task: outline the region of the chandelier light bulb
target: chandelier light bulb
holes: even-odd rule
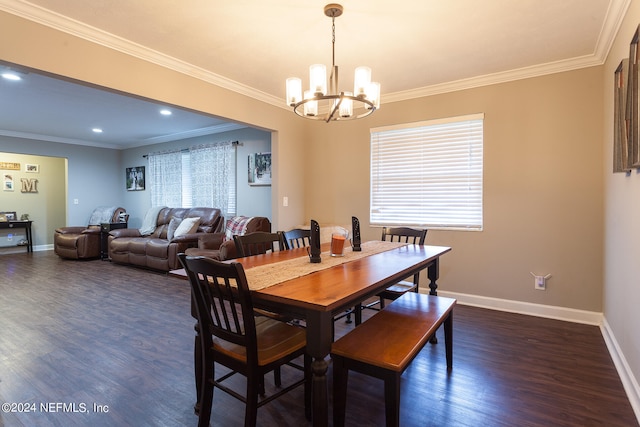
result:
[[[315,64],[310,66],[310,89],[314,94],[318,94],[325,95],[327,92],[327,79],[326,66],[322,64]]]
[[[341,103],[340,101],[339,113],[340,117],[345,118],[350,118],[353,114],[353,101],[351,98],[343,97]],[[350,92],[345,92],[344,95],[349,96],[354,95]]]
[[[367,90],[371,82],[371,68],[364,66],[360,66],[355,69],[354,84],[354,92],[353,92],[355,96],[367,96]]]
[[[286,80],[286,94],[287,102],[289,106],[293,106],[302,100],[302,82],[300,78],[293,77]]]

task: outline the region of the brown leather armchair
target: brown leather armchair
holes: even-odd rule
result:
[[[121,207],[98,207],[93,212],[90,218],[88,226],[73,226],[57,228],[54,233],[54,249],[56,254],[62,258],[75,259],[81,259],[96,258],[100,256],[101,223],[119,222],[120,214],[126,214],[126,210]]]
[[[224,232],[199,236],[197,248],[190,248],[185,251],[186,255],[191,256],[203,256],[219,260],[223,260],[234,259],[238,257],[235,243],[233,239],[233,235],[243,235],[258,231],[271,232],[271,223],[269,219],[265,217],[256,217],[236,216],[227,220]]]

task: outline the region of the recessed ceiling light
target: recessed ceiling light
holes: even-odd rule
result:
[[[12,72],[3,72],[2,75],[3,78],[9,80],[15,81],[19,81],[23,79],[17,74]]]
[[[104,131],[100,128],[94,128],[91,130],[95,133],[101,133]]]
[[[168,116],[172,115],[172,112],[170,110],[166,109],[162,109],[161,111],[160,109],[160,114],[163,115]]]

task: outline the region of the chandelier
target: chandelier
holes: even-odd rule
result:
[[[365,117],[374,112],[380,105],[380,83],[371,82],[371,69],[365,66],[357,67],[355,71],[354,86],[353,92],[339,92],[338,81],[338,68],[335,64],[335,18],[341,16],[344,8],[338,4],[327,4],[324,9],[325,16],[332,18],[332,66],[329,81],[329,93],[327,89],[327,76],[325,64],[315,64],[310,66],[310,89],[302,93],[302,80],[296,77],[286,79],[286,101],[296,114],[302,117],[317,120],[331,121],[355,119]]]

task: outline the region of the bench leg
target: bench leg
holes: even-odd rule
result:
[[[348,378],[349,371],[345,366],[345,362],[343,358],[338,356],[333,356],[333,423],[334,427],[343,427],[345,424],[346,403]]]
[[[447,317],[444,322],[445,343],[446,351],[447,370],[450,371],[452,370],[452,362],[453,340],[452,336],[453,328],[453,311],[451,311]]]
[[[386,372],[384,380],[385,406],[386,427],[399,427],[400,398],[400,374],[396,372]]]

